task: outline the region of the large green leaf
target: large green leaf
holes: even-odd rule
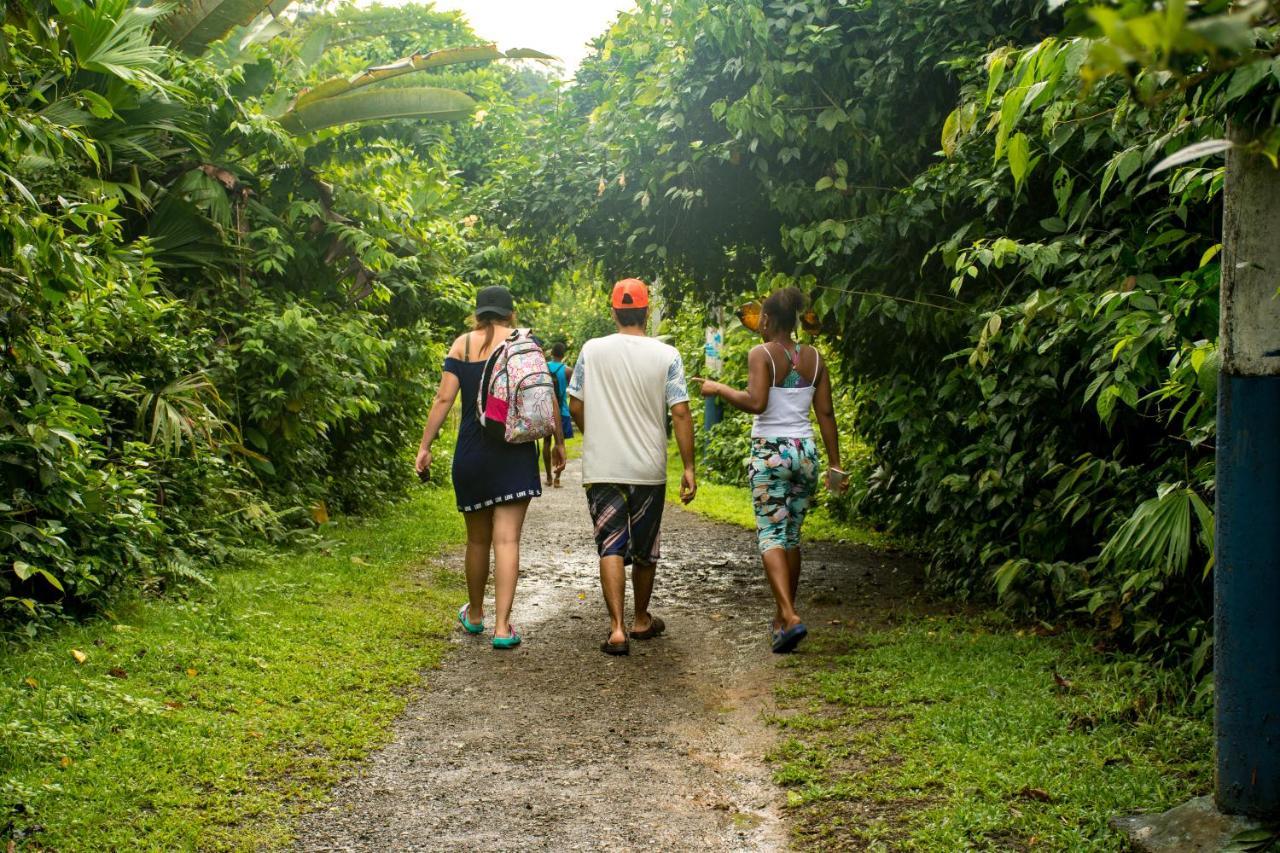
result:
[[[164,47],[152,44],[148,29],[161,13],[155,9],[129,6],[124,0],[111,0],[94,5],[76,0],[54,0],[61,19],[59,23],[67,29],[78,66],[88,71],[114,76],[138,88],[167,88],[169,84],[158,73],[165,55]]]
[[[209,44],[225,35],[237,26],[247,26],[261,13],[270,6],[275,12],[280,3],[273,3],[268,0],[188,0],[158,22],[157,30],[178,48],[190,54],[199,54]]]
[[[443,49],[424,54],[415,54],[386,65],[372,67],[351,77],[331,78],[302,93],[296,101],[295,109],[366,86],[406,74],[459,63],[505,59],[521,59],[554,60],[552,56],[530,49],[515,49],[503,52],[494,44]]]
[[[416,87],[354,93],[327,98],[292,109],[281,118],[280,123],[288,131],[295,134],[310,132],[337,125],[382,120],[406,118],[446,121],[464,118],[470,115],[477,103],[466,94],[456,90],[431,87]]]

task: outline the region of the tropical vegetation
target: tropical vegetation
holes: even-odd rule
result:
[[[513,227],[549,222],[566,257],[586,255],[610,271],[641,268],[660,273],[666,298],[687,312],[689,356],[701,346],[700,327],[744,297],[795,284],[810,293],[846,395],[846,411],[859,441],[857,485],[839,511],[872,520],[916,541],[930,557],[933,588],[962,599],[996,597],[1019,614],[1051,622],[1075,616],[1096,626],[1105,646],[1138,649],[1176,663],[1199,683],[1210,662],[1214,411],[1222,160],[1228,119],[1254,136],[1249,145],[1276,160],[1276,12],[1268,3],[1085,3],[816,0],[641,1],[608,32],[555,112],[535,117],[548,144],[518,153],[517,184],[501,201]],[[735,476],[746,427],[732,416],[711,438],[711,476]]]
[[[1268,2],[1087,2],[891,0],[642,0],[605,34],[570,86],[523,64],[544,54],[483,43],[460,16],[423,7],[290,6],[240,0],[171,6],[31,0],[5,5],[0,67],[0,623],[11,637],[101,610],[122,587],[162,593],[211,582],[215,566],[264,542],[293,540],[336,512],[358,511],[402,495],[412,478],[405,461],[448,334],[462,322],[475,285],[510,284],[548,336],[577,344],[605,329],[599,282],[636,271],[660,283],[663,331],[696,363],[707,323],[726,325],[733,347],[725,370],[740,379],[746,335],[725,312],[740,300],[788,283],[809,291],[824,331],[819,340],[837,379],[856,488],[828,511],[890,530],[929,554],[934,589],[959,598],[996,598],[1023,618],[1092,623],[1104,648],[1134,649],[1177,664],[1202,687],[1209,662],[1219,217],[1228,122],[1239,143],[1276,159],[1276,12]],[[736,479],[746,422],[731,415],[706,436],[705,473]]]
[[[169,6],[59,0],[6,4],[0,41],[0,510],[0,624],[30,636],[56,619],[94,613],[125,585],[160,591],[211,582],[210,567],[265,540],[288,540],[335,511],[359,510],[402,494],[413,477],[404,456],[421,418],[445,337],[461,324],[475,282],[516,282],[523,272],[498,233],[468,212],[468,192],[484,182],[492,139],[513,131],[522,99],[546,84],[542,76],[492,60],[545,58],[533,50],[507,51],[480,42],[461,16],[424,7],[331,9],[234,2]]]

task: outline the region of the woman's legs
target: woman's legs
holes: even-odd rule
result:
[[[750,471],[757,529],[765,572],[775,599],[774,631],[789,628],[801,623],[795,607],[802,562],[800,546],[801,529],[816,483],[816,452],[812,440],[755,440]]]
[[[465,572],[468,590],[469,605],[468,618],[473,623],[482,622],[484,613],[484,596],[489,573],[489,561],[493,538],[494,518],[495,508],[488,508],[463,514],[467,530],[467,542],[465,554]]]
[[[496,619],[494,633],[496,637],[507,637],[512,633],[509,622],[519,573],[519,555],[521,532],[529,501],[525,500],[500,505],[493,508],[492,541],[494,556],[494,572]]]
[[[790,588],[791,599],[794,604],[798,594],[798,586],[801,573],[802,557],[802,553],[799,547],[788,548],[786,552],[789,572]]]
[[[772,548],[762,554],[762,560],[767,578],[776,603],[775,629],[787,629],[799,624],[801,620],[794,608],[794,594],[792,590],[790,569],[788,564],[787,551],[781,548]]]

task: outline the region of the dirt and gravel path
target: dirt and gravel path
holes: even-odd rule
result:
[[[771,607],[751,533],[668,506],[663,532],[663,554],[651,610],[666,619],[668,634],[652,642],[633,642],[630,658],[608,658],[597,649],[607,630],[585,500],[580,487],[569,485],[535,500],[526,526],[521,583],[513,619],[526,641],[514,652],[496,652],[485,638],[456,635],[457,648],[398,722],[392,742],[335,791],[330,806],[307,817],[300,829],[297,850],[778,850],[787,847],[787,829],[780,814],[781,791],[772,784],[763,758],[775,740],[767,721],[780,671],[766,644]],[[836,630],[834,623],[879,613],[914,587],[916,573],[874,551],[833,546],[814,547],[807,555],[801,598],[810,630]],[[565,475],[566,484],[579,482],[575,464]]]

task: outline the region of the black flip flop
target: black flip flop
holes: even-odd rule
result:
[[[773,636],[772,651],[777,654],[785,654],[793,652],[798,644],[807,636],[807,627],[801,623],[790,628],[776,632]]]
[[[630,652],[630,644],[628,639],[620,643],[612,643],[606,640],[600,647],[602,652],[611,656],[628,656]]]
[[[631,631],[629,635],[631,639],[642,640],[647,640],[655,638],[661,635],[665,630],[665,624],[661,618],[655,616],[651,618],[651,624],[649,628],[643,631]]]

